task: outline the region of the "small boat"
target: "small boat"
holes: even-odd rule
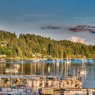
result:
[[[5,73],[8,74],[12,73],[13,75],[13,73],[17,74],[18,73],[18,69],[15,68],[11,69],[7,69],[9,68],[5,69]]]
[[[34,59],[31,61],[36,62],[42,61],[39,59]]]
[[[87,71],[83,70],[82,71],[81,69],[80,74],[83,75],[87,74]]]
[[[2,59],[1,57],[0,62],[6,62],[6,61],[3,57]]]

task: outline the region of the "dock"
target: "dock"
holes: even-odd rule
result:
[[[65,89],[61,89],[47,88],[43,88],[44,92],[43,90],[41,95],[95,95],[95,89],[82,89],[84,88],[79,89],[75,88]]]

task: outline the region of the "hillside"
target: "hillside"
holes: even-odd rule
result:
[[[0,55],[7,55],[7,57],[20,57],[35,58],[33,57],[38,58],[44,58],[42,57],[49,58],[47,57],[56,58],[66,58],[66,56],[69,56],[73,58],[78,57],[76,58],[86,56],[88,58],[95,58],[95,46],[93,46],[89,45],[89,46],[84,44],[71,42],[71,41],[64,40],[58,41],[49,39],[51,38],[42,37],[38,35],[24,34],[20,34],[18,38],[17,39],[17,35],[15,33],[11,33],[6,31],[0,30]]]

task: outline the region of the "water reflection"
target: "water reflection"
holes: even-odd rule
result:
[[[24,62],[22,67],[22,63],[17,64],[21,67],[18,69],[18,74],[21,75],[19,74],[30,75],[34,75],[32,74],[36,75],[34,74],[39,75],[55,75],[59,77],[61,79],[63,79],[65,74],[65,73],[69,73],[68,74],[68,75],[72,75],[79,76],[79,72],[81,69],[81,64],[68,64],[70,65],[66,66],[65,62],[52,62],[54,63],[43,62],[39,61],[41,62]],[[81,78],[83,83],[83,87],[86,88],[95,88],[95,65],[86,65],[87,75],[83,76],[85,75],[81,76]],[[6,68],[10,68],[8,69],[12,68],[10,67],[14,68],[14,65],[15,61],[14,63],[10,62],[9,64],[9,62],[3,63],[1,61],[0,66],[0,74],[6,74],[5,72]],[[64,71],[66,71],[66,70],[67,67],[67,72]]]

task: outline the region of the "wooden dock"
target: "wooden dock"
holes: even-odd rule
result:
[[[78,89],[74,89],[76,88],[72,89],[74,88],[70,89],[59,89],[49,88],[45,88],[43,89],[42,90],[42,95],[95,95],[95,89],[82,89],[84,88]]]

